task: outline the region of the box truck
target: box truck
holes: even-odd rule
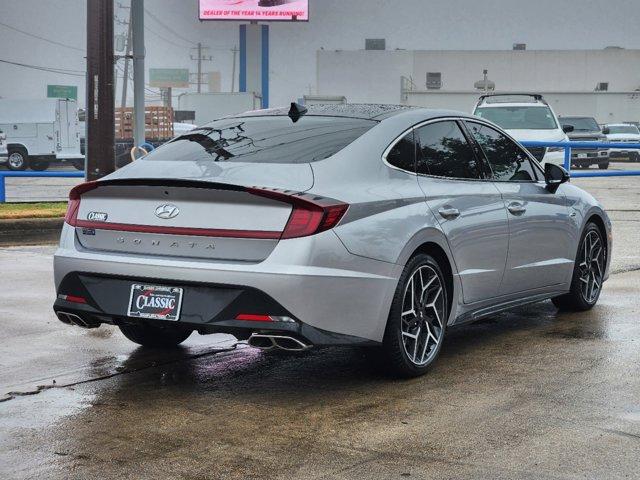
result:
[[[51,162],[58,161],[69,161],[75,164],[84,165],[84,157],[80,150],[80,135],[76,100],[66,99],[10,100],[0,99],[0,128],[6,136],[7,157],[4,161],[10,170],[24,170],[29,167],[38,171],[46,170]],[[0,156],[1,163],[4,157]]]

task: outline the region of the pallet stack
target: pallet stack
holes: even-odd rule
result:
[[[173,127],[174,117],[173,109],[161,106],[147,106],[145,109],[145,137],[149,140],[166,140],[174,137],[174,131]],[[128,140],[133,139],[134,123],[133,108],[129,107],[123,108],[116,108],[115,117],[115,135],[117,140]]]

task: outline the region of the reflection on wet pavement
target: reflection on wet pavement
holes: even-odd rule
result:
[[[16,292],[0,304],[3,326],[0,332],[0,396],[0,448],[0,476],[13,479],[162,478],[345,478],[633,478],[637,473],[637,454],[640,448],[640,304],[637,300],[640,271],[612,275],[596,308],[588,313],[559,314],[550,302],[531,305],[467,326],[449,329],[440,360],[426,377],[405,381],[391,379],[377,371],[371,357],[361,350],[329,348],[295,355],[265,354],[235,342],[231,336],[192,336],[184,347],[167,352],[137,348],[111,326],[89,331],[62,326],[51,313],[50,248],[0,249],[4,275],[0,277],[0,289]]]

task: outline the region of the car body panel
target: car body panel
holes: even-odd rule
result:
[[[564,294],[570,287],[569,263],[575,259],[580,232],[593,214],[600,218],[611,246],[610,223],[602,207],[590,195],[570,184],[561,185],[556,194],[520,184],[499,187],[492,181],[459,181],[418,175],[391,167],[384,159],[385,152],[403,133],[428,120],[448,118],[475,118],[461,113],[441,110],[372,107],[338,112],[344,115],[368,111],[379,123],[347,146],[328,158],[308,163],[283,164],[189,161],[153,161],[152,154],[106,177],[98,189],[83,196],[78,218],[101,211],[124,224],[170,225],[154,217],[153,209],[170,199],[183,213],[170,221],[183,227],[239,228],[255,227],[281,229],[292,206],[250,197],[246,189],[253,186],[286,189],[291,195],[303,191],[349,204],[347,212],[335,228],[302,238],[245,239],[100,230],[91,233],[65,224],[54,260],[57,294],[74,294],[60,291],[66,277],[76,273],[114,277],[135,283],[143,282],[237,286],[261,290],[304,324],[331,334],[380,343],[383,339],[390,308],[403,268],[416,251],[435,252],[452,273],[448,324],[467,322],[507,307]],[[531,221],[509,219],[505,202],[519,198],[533,207]],[[514,279],[516,289],[500,289],[506,265],[521,267],[542,262],[538,268],[522,268],[525,277]],[[444,221],[437,213],[441,206],[454,204],[462,211],[458,220]],[[541,267],[554,282],[530,283],[528,277],[537,275]],[[112,182],[137,183],[120,189],[107,186]],[[215,253],[205,251],[209,242],[213,243]],[[522,242],[511,246],[510,235]],[[151,183],[153,188],[138,184]]]
[[[500,294],[507,294],[567,283],[570,279],[574,263],[571,247],[575,241],[577,228],[570,219],[566,199],[562,192],[550,193],[543,182],[495,182],[497,187],[501,193],[508,213],[509,235],[508,260],[500,288]],[[521,213],[511,213],[508,209],[510,205],[518,206],[525,210]]]

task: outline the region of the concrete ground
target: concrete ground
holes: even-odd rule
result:
[[[640,178],[622,178],[574,180],[601,199],[612,215],[614,227],[613,272],[595,309],[578,314],[560,313],[548,302],[522,307],[476,324],[449,330],[440,359],[428,375],[414,380],[396,381],[377,372],[360,350],[331,348],[294,356],[270,355],[236,344],[230,336],[192,336],[181,349],[168,353],[136,348],[111,326],[89,331],[60,324],[50,309],[54,294],[51,269],[52,246],[0,248],[0,279],[0,412],[0,477],[10,479],[36,478],[59,479],[146,479],[169,478],[198,479],[292,478],[371,479],[408,478],[595,478],[599,479],[638,478],[640,443],[640,308]]]

